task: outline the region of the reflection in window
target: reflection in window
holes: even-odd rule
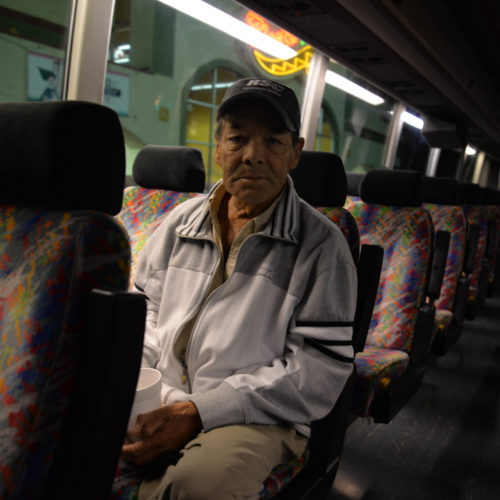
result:
[[[186,105],[186,145],[201,149],[207,174],[207,187],[211,186],[221,178],[222,174],[220,167],[214,162],[215,142],[214,133],[216,125],[216,110],[222,99],[227,88],[241,76],[232,71],[222,68],[214,68],[204,74],[194,82],[191,86]]]
[[[336,127],[334,125],[334,120],[330,111],[322,105],[319,112],[317,130],[315,141],[314,150],[316,151],[331,152],[335,152],[336,143],[335,136]]]
[[[25,0],[2,0],[0,7],[0,61],[1,65],[0,78],[0,102],[58,100],[62,98],[66,35],[68,29],[71,0],[48,0],[44,2],[37,2]]]

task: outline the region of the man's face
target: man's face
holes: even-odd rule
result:
[[[276,198],[285,184],[288,172],[297,166],[303,145],[303,139],[300,139],[294,147],[291,132],[286,129],[280,116],[271,106],[257,100],[237,103],[223,121],[222,131],[216,146],[215,158],[223,172],[223,182],[227,191],[242,203],[257,212],[262,211]]]

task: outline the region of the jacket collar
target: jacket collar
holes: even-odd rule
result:
[[[268,223],[260,233],[271,237],[296,243],[299,241],[299,214],[300,210],[299,203],[299,198],[294,188],[292,179],[288,175],[287,180],[286,192],[278,203]],[[190,214],[186,222],[176,227],[176,233],[182,237],[201,239],[212,239],[212,227],[210,217],[209,202],[209,198],[218,187],[222,181],[220,181],[213,186],[200,205]]]

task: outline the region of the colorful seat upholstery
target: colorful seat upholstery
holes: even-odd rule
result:
[[[360,184],[360,197],[348,196],[345,207],[356,219],[362,244],[377,244],[385,247],[384,259],[378,292],[364,351],[356,356],[357,378],[352,412],[359,416],[373,416],[376,421],[388,421],[417,388],[423,375],[421,363],[410,362],[422,357],[421,352],[417,357],[417,349],[425,351],[431,335],[429,321],[434,321],[433,307],[426,303],[426,284],[431,259],[433,236],[433,228],[429,213],[422,206],[422,178],[417,172],[374,169],[367,173]],[[378,413],[373,411],[373,404],[378,396],[388,398],[389,406]],[[393,395],[401,403],[395,406],[390,402]],[[405,385],[401,382],[403,378],[409,382]],[[398,395],[394,383],[397,379]]]
[[[205,173],[200,151],[193,148],[160,146],[147,146],[139,152],[134,164],[134,179],[140,185],[127,187],[124,192],[122,208],[117,218],[124,226],[129,236],[132,253],[132,258],[130,278],[130,287],[133,287],[137,262],[141,252],[147,240],[172,209],[184,201],[204,191]]]
[[[424,182],[424,206],[429,212],[433,221],[435,234],[439,231],[447,231],[450,236],[450,241],[441,291],[436,303],[436,313],[433,350],[438,355],[445,354],[451,345],[457,340],[464,316],[469,283],[469,279],[464,272],[464,264],[466,248],[466,221],[463,209],[458,204],[458,184],[456,180],[448,178],[437,178],[425,177]]]
[[[127,294],[130,253],[127,235],[112,217],[120,208],[125,167],[123,138],[118,118],[114,112],[100,105],[77,102],[0,104],[0,329],[2,341],[0,361],[0,446],[0,498],[73,498],[77,493],[83,497],[101,497],[109,490],[125,433],[128,413],[132,404],[140,362],[145,313],[144,301],[138,296]],[[123,298],[136,317],[113,317]],[[85,178],[74,182],[75,173],[85,172]],[[82,484],[81,477],[92,477],[91,485]],[[111,307],[95,314],[103,304]],[[133,323],[124,328],[120,321]]]

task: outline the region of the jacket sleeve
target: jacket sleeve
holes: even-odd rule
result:
[[[326,415],[334,405],[353,369],[352,327],[355,311],[357,288],[357,277],[355,267],[346,244],[341,246],[341,255],[324,257],[299,298],[289,325],[284,355],[268,365],[258,367],[251,373],[238,373],[228,378],[216,388],[190,397],[198,408],[205,429],[237,423],[271,424],[284,422],[296,424],[307,424]]]

